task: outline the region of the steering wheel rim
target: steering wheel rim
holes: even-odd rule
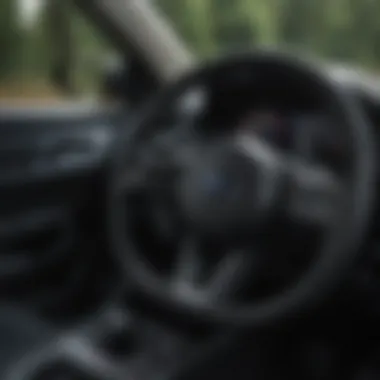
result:
[[[374,148],[370,133],[370,126],[353,98],[334,83],[334,81],[310,63],[282,52],[264,51],[257,51],[252,53],[235,56],[208,65],[194,72],[159,94],[148,107],[138,114],[131,128],[116,146],[109,184],[108,203],[108,225],[112,247],[128,278],[137,290],[151,297],[163,305],[203,320],[240,326],[261,327],[284,319],[324,299],[345,276],[359,254],[358,249],[370,221],[374,195],[373,179],[375,175]],[[191,298],[179,297],[177,293],[170,292],[165,285],[150,276],[131,243],[125,235],[127,224],[117,189],[120,175],[124,169],[122,163],[125,156],[125,152],[132,144],[152,115],[165,106],[204,73],[219,67],[225,67],[248,59],[257,63],[274,62],[299,72],[316,81],[328,95],[333,111],[350,134],[350,140],[355,154],[354,167],[352,171],[351,210],[349,215],[328,240],[316,264],[306,271],[298,283],[268,301],[237,309],[230,309],[222,305],[192,302]]]

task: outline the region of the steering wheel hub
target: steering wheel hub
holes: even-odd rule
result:
[[[223,238],[227,239],[232,237],[241,238],[252,235],[268,218],[275,207],[280,187],[282,166],[268,153],[272,160],[272,164],[251,155],[235,143],[222,143],[208,149],[204,155],[185,171],[180,186],[180,197],[184,214],[193,227],[207,234],[216,235],[219,239]]]

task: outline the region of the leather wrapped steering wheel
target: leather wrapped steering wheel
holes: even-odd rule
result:
[[[222,59],[203,67],[164,89],[135,119],[115,148],[109,185],[108,202],[109,232],[113,250],[127,277],[137,290],[166,306],[195,318],[239,326],[258,327],[283,320],[326,298],[344,278],[358,257],[360,244],[367,229],[373,203],[375,163],[370,127],[357,103],[321,70],[302,60],[279,52],[258,51],[249,54]],[[244,135],[200,142],[194,133],[181,127],[158,128],[157,119],[166,113],[190,87],[217,73],[227,73],[234,68],[239,72],[239,67],[251,70],[259,77],[293,78],[315,92],[322,101],[326,112],[333,121],[332,128],[340,128],[343,137],[347,142],[347,161],[344,175],[337,174],[334,170],[321,163],[311,162],[292,151],[284,153],[258,136]],[[261,271],[253,270],[258,255],[252,253],[256,243],[266,239],[272,241],[277,239],[279,220],[285,225],[293,221],[318,227],[322,232],[321,240],[311,262],[290,285],[271,294],[257,299],[246,297],[237,303],[235,296]],[[151,217],[149,223],[161,228],[169,218],[177,231],[170,257],[170,269],[162,272],[150,261],[145,258],[141,248],[134,241],[134,235],[139,231],[130,220],[134,210],[147,204],[144,199],[159,199],[164,206],[158,221]],[[218,247],[220,255],[217,264],[211,265],[207,276],[199,269],[212,250],[209,246]],[[166,249],[162,247],[152,254],[160,257]],[[147,235],[145,239],[149,244],[153,238]]]

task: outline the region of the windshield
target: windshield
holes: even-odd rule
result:
[[[376,69],[380,66],[380,1],[376,0],[156,0],[155,2],[172,22],[177,30],[197,55],[201,57],[212,56],[226,51],[247,49],[259,45],[279,46],[283,48],[296,48],[328,59],[353,63]]]

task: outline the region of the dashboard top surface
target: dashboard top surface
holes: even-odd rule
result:
[[[110,104],[89,100],[72,100],[70,101],[61,101],[51,104],[44,104],[43,101],[30,104],[21,102],[14,104],[0,101],[0,123],[20,121],[21,120],[26,122],[39,121],[45,121],[50,119],[57,120],[61,119],[66,120],[78,121],[82,119],[86,119],[114,113],[126,107],[122,107],[116,104]]]

